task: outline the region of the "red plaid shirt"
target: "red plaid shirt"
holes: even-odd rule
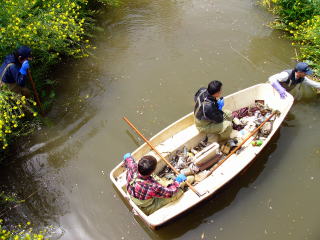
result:
[[[179,183],[175,182],[167,187],[165,187],[158,183],[154,178],[150,176],[144,177],[138,173],[138,165],[132,157],[130,157],[124,160],[124,165],[127,169],[126,177],[127,181],[127,191],[131,196],[140,200],[145,200],[153,198],[169,198],[179,191]]]

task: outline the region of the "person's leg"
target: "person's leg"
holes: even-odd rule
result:
[[[175,195],[170,198],[155,198],[153,202],[150,206],[142,208],[141,209],[145,214],[149,215],[171,202],[175,201],[181,197],[183,193],[183,192],[180,188],[179,190]]]
[[[207,121],[195,119],[195,124],[197,128],[200,132],[203,132],[209,134],[216,134],[220,135],[220,140],[224,140],[229,138],[232,131],[232,124],[231,119],[232,121],[232,115],[231,111],[226,110],[224,115],[224,119],[226,119],[221,123],[215,124],[217,123],[211,123]]]
[[[223,140],[229,139],[232,131],[232,122],[230,121],[223,121],[222,125],[222,131],[218,134],[220,135],[220,139],[219,139],[220,141]]]
[[[233,120],[232,112],[229,110],[225,110],[223,111],[224,113],[224,120],[231,121]]]
[[[203,120],[199,120],[195,118],[195,124],[197,128],[200,132],[208,133],[217,134],[222,131],[222,123],[217,124],[207,121]]]

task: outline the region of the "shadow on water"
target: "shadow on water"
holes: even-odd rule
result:
[[[55,122],[54,126],[42,126],[41,131],[37,132],[32,136],[21,140],[15,144],[15,151],[6,159],[1,163],[0,172],[0,192],[4,192],[7,196],[14,196],[18,200],[26,200],[21,203],[16,203],[0,204],[0,219],[4,219],[7,226],[20,224],[24,224],[29,221],[35,226],[41,228],[53,225],[53,231],[51,228],[51,235],[52,239],[60,238],[64,231],[59,226],[60,217],[68,213],[69,203],[66,199],[63,186],[63,167],[68,166],[68,161],[76,156],[87,140],[91,138],[97,134],[102,126],[93,123],[93,118],[96,114],[97,110],[93,103],[99,100],[105,91],[97,82],[95,76],[85,67],[80,67],[81,62],[72,65],[74,69],[69,69],[69,74],[73,74],[78,81],[76,87],[67,86],[75,83],[64,82],[64,66],[62,66],[55,72],[58,82],[63,86],[59,89],[61,95],[56,101],[48,117]],[[81,71],[77,71],[76,68],[81,68]],[[73,91],[68,91],[69,87]]]
[[[278,130],[267,146],[257,157],[251,165],[250,165],[220,190],[207,200],[198,204],[189,211],[174,219],[159,228],[158,230],[154,231],[147,227],[146,225],[138,216],[134,217],[153,240],[157,235],[157,239],[172,239],[179,238],[187,232],[198,227],[200,225],[207,222],[207,218],[213,215],[227,207],[233,202],[239,192],[243,188],[248,188],[258,177],[264,169],[269,157],[277,148],[277,142],[280,137],[280,133]],[[197,214],[193,213],[197,210]]]
[[[54,168],[48,166],[48,154],[38,154],[25,161],[18,161],[5,168],[1,168],[0,175],[0,180],[1,184],[0,191],[5,192],[8,196],[12,195],[16,196],[17,200],[26,200],[22,203],[16,202],[0,205],[0,218],[5,220],[6,226],[24,224],[29,221],[32,223],[32,226],[37,226],[35,229],[51,225],[58,226],[58,221],[60,216],[66,213],[66,208],[67,204],[64,200],[64,194],[55,183],[60,181],[59,176]],[[43,178],[44,173],[46,175],[45,182]],[[60,235],[57,230],[57,233],[51,233]]]

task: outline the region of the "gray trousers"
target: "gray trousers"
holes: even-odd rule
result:
[[[217,134],[220,136],[220,140],[225,140],[229,138],[232,131],[232,115],[231,111],[227,110],[224,110],[224,121],[220,123],[214,123],[204,120],[198,120],[195,116],[195,124],[197,128],[200,132],[215,134]]]

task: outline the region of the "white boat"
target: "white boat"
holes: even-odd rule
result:
[[[229,95],[225,97],[225,104],[224,108],[233,111],[249,106],[257,99],[262,100],[271,108],[275,110],[279,110],[281,114],[274,120],[272,131],[260,147],[255,147],[250,144],[250,138],[243,146],[243,150],[236,154],[234,154],[220,165],[212,174],[194,186],[198,192],[204,194],[200,197],[189,189],[183,195],[180,199],[165,206],[148,216],[141,211],[139,207],[132,202],[126,191],[126,169],[123,168],[121,163],[112,170],[110,174],[110,179],[120,193],[133,209],[133,210],[150,228],[155,229],[193,207],[211,196],[249,165],[267,144],[278,129],[289,111],[294,101],[293,97],[289,93],[285,99],[281,99],[278,92],[268,83],[253,86]],[[205,134],[198,131],[194,123],[194,117],[193,112],[188,114],[164,129],[150,139],[151,144],[168,160],[170,154],[183,147],[183,146],[192,147],[196,146],[199,142],[205,138]],[[152,155],[156,157],[158,162],[156,173],[160,171],[166,165],[162,159],[145,143],[132,152],[134,159],[138,160],[145,155]]]

